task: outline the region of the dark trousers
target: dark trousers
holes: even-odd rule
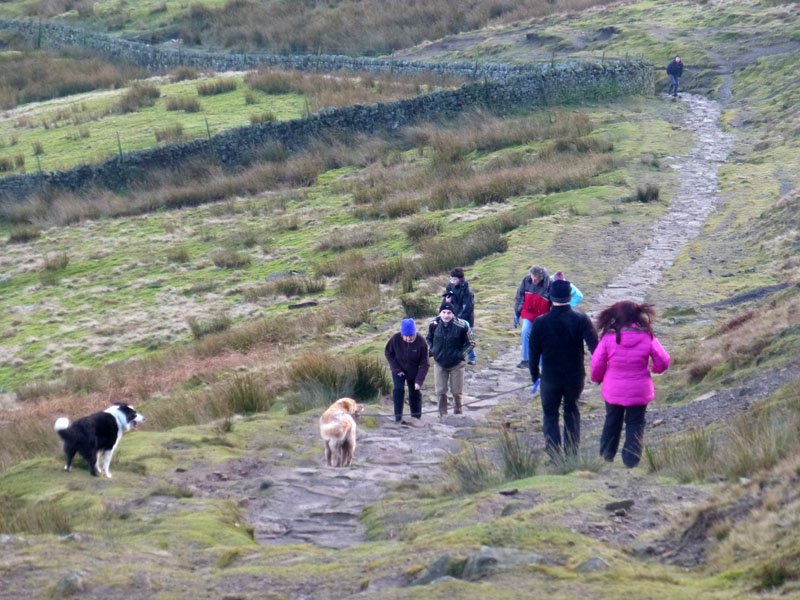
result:
[[[647,405],[627,406],[616,405],[606,402],[606,417],[600,441],[600,453],[606,461],[613,461],[620,442],[622,426],[624,421],[626,433],[625,441],[622,452],[622,459],[625,466],[631,468],[637,466],[641,459],[643,444],[643,435],[646,422],[645,414]]]
[[[415,384],[413,380],[407,377],[400,377],[392,372],[393,388],[394,418],[398,423],[402,420],[404,401],[404,389],[407,385],[408,390],[410,413],[412,417],[421,418],[421,408],[422,398],[421,391],[415,389]]]
[[[575,453],[578,448],[580,440],[580,414],[578,401],[584,385],[584,380],[581,376],[576,381],[564,382],[553,382],[542,379],[540,388],[543,416],[543,428],[547,452],[552,455],[562,453],[562,440],[559,430],[559,412],[563,403],[564,429],[564,452]]]

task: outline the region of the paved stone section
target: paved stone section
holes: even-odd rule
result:
[[[671,266],[684,245],[699,233],[706,219],[716,206],[718,197],[718,171],[733,147],[734,136],[724,131],[719,124],[721,108],[717,102],[701,96],[690,94],[681,94],[681,99],[689,109],[685,117],[685,126],[694,132],[697,142],[687,156],[671,167],[679,171],[679,186],[675,196],[671,201],[669,212],[653,223],[649,242],[639,258],[616,276],[609,284],[591,303],[595,312],[622,300],[644,301],[648,290],[659,282],[665,270]]]

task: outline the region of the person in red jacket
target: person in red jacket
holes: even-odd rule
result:
[[[534,265],[519,286],[515,296],[514,321],[515,328],[521,323],[522,360],[516,367],[521,368],[529,368],[529,348],[530,338],[533,322],[536,318],[549,312],[550,306],[550,300],[549,293],[551,281],[546,268]]]
[[[395,334],[390,338],[385,347],[385,356],[390,366],[393,383],[394,418],[396,423],[402,422],[404,401],[405,387],[408,387],[408,399],[411,417],[421,419],[421,388],[429,369],[429,356],[428,347],[425,339],[418,335],[415,320],[410,318],[402,320],[400,332]]]
[[[597,325],[602,338],[592,355],[590,372],[591,380],[602,385],[601,393],[606,405],[606,418],[601,436],[600,453],[608,462],[612,462],[617,452],[624,420],[626,436],[622,452],[622,460],[626,467],[633,468],[641,461],[646,405],[654,399],[654,388],[650,372],[661,373],[669,369],[670,357],[654,334],[651,323],[655,315],[652,305],[623,300],[603,310],[597,317]]]

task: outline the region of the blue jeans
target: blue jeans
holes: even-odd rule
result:
[[[670,84],[669,93],[677,94],[678,92],[679,79],[678,76],[674,75],[669,75],[670,79]]]
[[[522,356],[522,361],[529,361],[529,347],[530,337],[532,329],[533,321],[526,319],[520,319],[521,327],[521,334]]]

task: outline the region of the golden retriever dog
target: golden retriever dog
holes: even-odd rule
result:
[[[359,416],[363,409],[363,405],[356,403],[352,398],[341,398],[332,404],[323,414],[320,419],[320,435],[324,442],[326,459],[328,466],[344,467],[351,465],[356,445],[356,426],[355,417]]]

